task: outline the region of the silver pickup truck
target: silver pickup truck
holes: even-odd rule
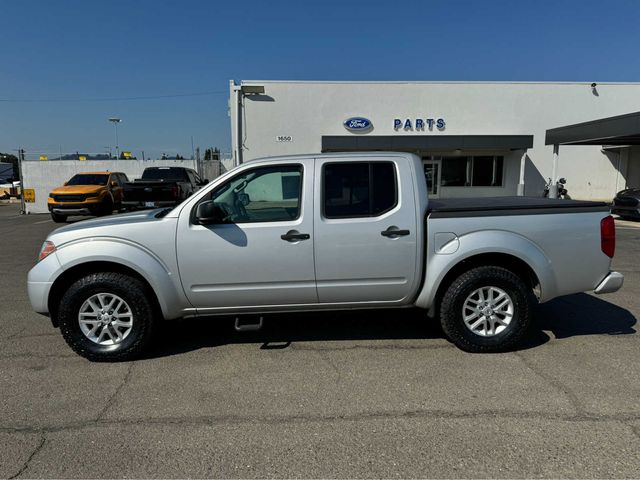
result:
[[[491,352],[513,348],[530,329],[534,302],[583,291],[612,292],[622,287],[623,275],[609,270],[615,247],[615,225],[604,203],[520,197],[461,199],[429,201],[421,159],[413,154],[376,152],[282,157],[253,161],[231,170],[173,209],[155,210],[80,222],[55,230],[44,242],[37,265],[28,274],[28,293],[34,310],[49,316],[74,351],[92,360],[123,360],[137,356],[147,347],[156,321],[195,316],[235,315],[237,329],[259,327],[264,313],[291,311],[418,307],[425,310],[425,318],[439,318],[446,336],[457,346],[469,352]]]

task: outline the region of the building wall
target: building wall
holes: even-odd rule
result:
[[[243,83],[265,85],[265,94],[243,96],[244,115],[240,122],[244,161],[266,156],[321,152],[321,135],[353,135],[342,126],[345,119],[356,116],[366,117],[372,121],[374,127],[365,135],[534,135],[534,145],[527,153],[525,195],[541,195],[546,179],[552,175],[552,147],[544,145],[545,130],[551,128],[640,110],[640,84],[599,84],[595,95],[588,83],[466,83],[394,82],[322,82],[252,81]],[[616,155],[602,153],[600,147],[560,146],[558,177],[566,177],[569,193],[574,198],[601,200],[611,200],[617,189],[622,188]],[[505,187],[499,190],[494,187],[442,188],[442,195],[457,195],[514,194],[518,181],[521,152],[490,152],[505,155]],[[405,119],[443,118],[446,123],[444,130],[394,130],[394,118]],[[238,120],[232,87],[230,106],[233,145],[236,146],[235,125]],[[277,136],[291,136],[291,142],[277,141]],[[418,152],[426,155],[434,152]]]

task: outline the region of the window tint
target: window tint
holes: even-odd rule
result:
[[[246,223],[288,221],[297,219],[300,215],[302,167],[298,165],[283,165],[258,168],[247,171],[233,178],[221,186],[212,193],[211,198],[229,214],[229,222],[234,223]]]
[[[441,186],[464,186],[468,185],[467,176],[467,169],[468,157],[444,157],[442,163]]]
[[[494,157],[490,156],[477,156],[473,158],[473,163],[472,186],[491,186],[493,183],[493,171]]]
[[[177,167],[152,167],[144,170],[142,176],[142,180],[155,180],[178,181],[187,181],[188,178],[185,169]]]
[[[107,185],[109,174],[75,174],[67,183],[67,185]]]
[[[328,218],[363,217],[380,215],[394,207],[397,203],[397,189],[394,164],[390,162],[351,162],[347,163],[330,163],[325,165],[323,169],[323,194],[324,216]]]

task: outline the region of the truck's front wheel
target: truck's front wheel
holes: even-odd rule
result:
[[[508,350],[521,341],[529,329],[532,317],[532,294],[522,279],[509,270],[495,266],[482,266],[470,270],[462,274],[450,284],[442,298],[440,309],[441,324],[445,333],[454,344],[463,350],[470,352],[494,352]]]
[[[63,223],[67,221],[67,216],[65,215],[60,214],[52,212],[51,211],[51,216],[53,221],[56,223]]]
[[[58,319],[62,335],[71,348],[80,355],[93,361],[117,361],[130,360],[140,355],[148,344],[151,336],[154,319],[154,310],[150,301],[148,289],[144,283],[137,279],[120,273],[110,272],[100,272],[83,277],[72,284],[62,297],[58,311]]]

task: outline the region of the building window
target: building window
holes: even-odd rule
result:
[[[328,218],[345,218],[378,216],[394,208],[397,204],[397,183],[394,164],[390,162],[350,162],[348,163],[327,163],[323,169],[323,194],[324,216]]]
[[[469,186],[468,177],[468,169],[469,157],[443,157],[442,168],[442,177],[441,182],[442,186]]]
[[[503,186],[503,168],[504,158],[501,156],[471,156],[469,157],[443,157],[442,168],[442,186]]]

